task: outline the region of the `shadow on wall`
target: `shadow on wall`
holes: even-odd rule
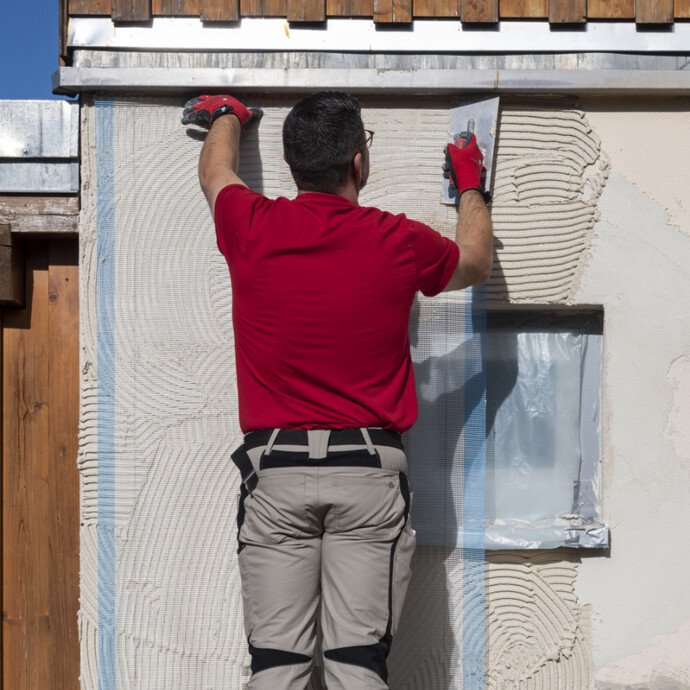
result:
[[[413,564],[413,576],[389,662],[391,688],[398,690],[450,690],[462,686],[467,678],[479,678],[486,688],[512,687],[531,678],[537,686],[551,687],[555,677],[559,687],[590,688],[592,663],[591,659],[589,611],[573,604],[576,568],[585,554],[570,549],[485,551],[476,562],[463,561],[463,551],[450,545],[463,541],[458,529],[470,519],[463,501],[463,470],[456,451],[465,422],[482,399],[485,377],[463,367],[465,357],[475,357],[487,333],[478,327],[475,335],[441,356],[430,356],[415,366],[419,404],[419,418],[407,446],[412,465],[411,488],[415,490],[415,473],[422,488],[426,478],[433,477],[433,486],[424,490],[434,495],[428,510],[433,514],[438,503],[451,508],[435,512],[446,521],[445,545],[418,545]],[[516,364],[490,380],[492,405],[488,405],[486,418],[485,521],[491,524],[496,514],[492,477],[494,465],[491,438],[497,411],[517,382],[517,332],[510,344],[515,356],[505,358]],[[433,339],[418,302],[413,310],[410,327],[411,344],[415,348],[421,339]],[[491,301],[497,306],[496,293],[508,295],[499,259],[495,256],[492,283],[497,289]],[[454,324],[442,319],[437,338],[457,342],[452,336]],[[486,304],[473,304],[474,318],[482,319]],[[437,311],[461,318],[462,308]]]
[[[456,686],[462,662],[471,663],[469,658],[461,659],[460,643],[472,649],[484,649],[484,640],[473,640],[472,636],[484,635],[484,621],[469,618],[484,615],[483,606],[478,609],[462,605],[471,585],[471,574],[463,586],[463,562],[461,550],[452,544],[463,543],[459,528],[463,516],[462,493],[462,467],[457,459],[462,430],[475,409],[481,403],[485,385],[485,373],[468,371],[466,363],[483,350],[486,333],[484,325],[486,303],[474,293],[472,308],[475,334],[442,356],[431,356],[414,365],[419,405],[419,416],[413,432],[405,438],[411,464],[411,489],[415,491],[415,475],[418,479],[417,508],[423,510],[427,520],[443,520],[444,526],[432,524],[436,544],[418,544],[413,563],[413,574],[399,628],[394,640],[390,663],[390,686],[397,690],[448,689]],[[418,348],[420,341],[449,338],[454,342],[453,324],[441,321],[438,332],[420,332],[420,328],[430,328],[424,319],[420,320],[421,306],[418,299],[413,306],[410,324],[410,340],[412,348]],[[517,370],[499,383],[501,389],[494,392],[500,402],[507,397],[517,378]],[[465,308],[460,302],[456,306],[447,304],[445,313],[458,318],[457,329],[464,330],[462,319]],[[495,254],[492,282],[507,291],[499,260]],[[487,519],[493,512],[492,496],[486,495]],[[487,437],[494,424],[493,416],[486,419]],[[430,479],[431,486],[424,488],[422,479]],[[490,460],[487,456],[486,472],[491,472]],[[434,298],[443,301],[444,295]]]

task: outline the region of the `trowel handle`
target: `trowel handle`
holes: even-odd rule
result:
[[[454,141],[454,145],[459,148],[464,148],[470,141],[474,132],[475,127],[475,123],[474,119],[469,119],[467,125],[467,129],[460,133],[453,136]]]
[[[470,131],[464,131],[459,134],[454,136],[454,142],[453,142],[456,147],[461,149],[465,147],[470,141],[473,133]]]

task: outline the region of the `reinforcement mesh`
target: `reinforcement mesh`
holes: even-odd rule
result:
[[[237,417],[231,321],[231,293],[225,261],[217,250],[210,213],[196,181],[200,139],[180,125],[180,101],[123,99],[85,107],[83,135],[83,210],[80,225],[82,380],[79,466],[82,492],[81,632],[83,689],[140,688],[144,690],[242,688],[247,661],[235,549],[235,519],[238,477],[228,457],[240,439]],[[541,231],[555,239],[556,256],[566,225],[558,220],[558,208],[572,220],[568,246],[585,245],[594,217],[591,188],[586,197],[573,185],[552,192],[550,215],[532,203],[530,174],[513,160],[521,126],[538,144],[540,173],[564,159],[572,179],[597,165],[598,143],[586,135],[579,111],[518,109],[503,114],[508,139],[497,174],[496,230],[505,240],[506,269],[484,294],[471,291],[417,302],[411,328],[420,399],[420,424],[407,438],[420,539],[407,604],[391,657],[391,686],[399,690],[438,690],[480,687],[486,674],[485,556],[478,539],[486,514],[485,384],[480,359],[485,299],[526,298],[566,299],[578,260],[566,251],[542,281]],[[373,173],[361,202],[409,215],[453,236],[456,210],[440,205],[440,167],[450,104],[447,99],[421,99],[411,107],[408,101],[364,99],[364,122],[378,133],[372,153]],[[294,194],[294,187],[281,155],[281,126],[293,98],[248,99],[265,107],[264,121],[243,138],[241,176],[250,186],[271,196]],[[536,590],[557,591],[567,579],[555,567],[538,575]],[[578,134],[566,143],[547,132],[554,117]],[[581,639],[565,607],[557,626],[564,638]],[[449,546],[459,525],[465,527],[453,546]],[[522,560],[506,566],[521,574]]]

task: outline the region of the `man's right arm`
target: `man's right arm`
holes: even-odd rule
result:
[[[476,138],[473,134],[467,145],[461,149],[449,143],[447,151],[447,172],[460,193],[455,241],[460,250],[458,264],[444,291],[458,290],[487,281],[490,277],[493,263],[493,238],[491,217],[481,190],[481,176],[483,157],[476,142]]]
[[[212,215],[215,216],[215,210],[216,200],[220,191],[226,186],[232,184],[245,184],[237,174],[239,163],[239,146],[242,123],[236,118],[232,117],[226,117],[217,122],[208,133],[203,145],[199,160],[198,171],[200,184],[211,210]]]
[[[490,214],[481,192],[471,189],[463,193],[460,199],[458,220],[455,241],[460,250],[459,261],[444,291],[458,290],[487,281],[490,277],[493,263],[493,241],[492,224]]]
[[[220,191],[227,185],[236,184],[245,185],[237,174],[239,163],[239,146],[241,130],[247,124],[260,120],[263,114],[260,108],[249,108],[230,95],[225,94],[215,96],[203,95],[188,101],[183,112],[182,124],[196,124],[210,130],[205,139],[200,156],[198,170],[200,184],[209,204],[212,214],[215,215],[216,200]],[[224,115],[233,115],[236,117],[221,117]]]

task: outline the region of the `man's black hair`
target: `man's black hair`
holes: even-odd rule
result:
[[[298,188],[305,191],[336,193],[342,189],[347,182],[348,172],[355,154],[365,149],[365,136],[361,115],[361,107],[356,99],[342,92],[328,91],[311,95],[298,102],[289,113],[283,125],[283,140],[285,156]]]

